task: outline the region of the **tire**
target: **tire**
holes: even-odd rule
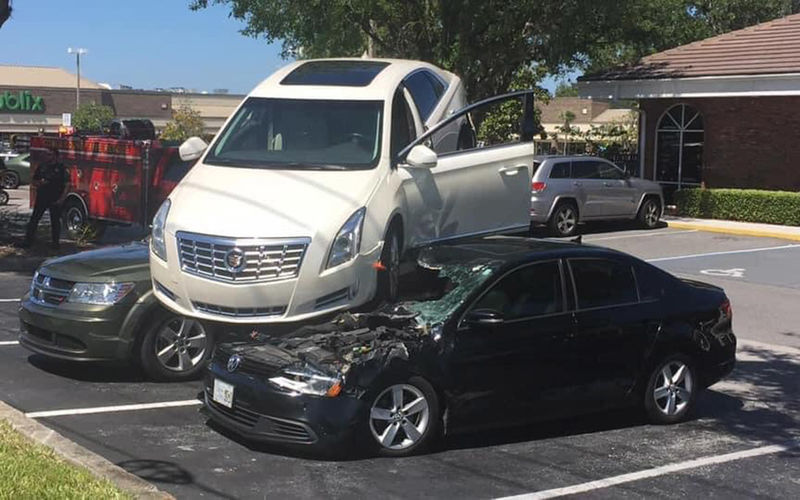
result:
[[[4,170],[0,176],[0,188],[7,189],[17,189],[20,185],[20,177],[18,173],[14,171],[10,170]]]
[[[62,208],[62,227],[64,231],[69,238],[74,240],[80,238],[83,233],[84,227],[89,223],[88,219],[88,215],[82,204],[74,199],[68,199],[64,204]]]
[[[638,224],[647,229],[652,229],[658,226],[660,215],[660,204],[655,198],[646,198],[643,203],[637,215]]]
[[[700,381],[694,363],[691,358],[682,354],[675,354],[667,357],[657,364],[650,374],[644,395],[644,408],[648,418],[654,424],[673,424],[686,420],[693,411],[696,401],[697,394],[701,388]],[[671,379],[667,380],[667,375],[671,375]]]
[[[572,236],[577,232],[578,218],[579,215],[577,207],[574,202],[560,202],[557,206],[548,222],[548,226],[552,234],[559,237],[567,237]]]
[[[8,204],[9,200],[9,194],[5,191],[1,189],[0,190],[0,206]]]
[[[210,329],[197,320],[186,318],[170,312],[158,315],[146,328],[144,336],[139,344],[138,356],[141,367],[150,379],[161,381],[181,381],[195,379],[204,371],[213,351],[214,339]],[[172,350],[166,350],[173,346]]]
[[[383,269],[378,271],[377,284],[377,292],[376,297],[378,301],[394,302],[398,299],[399,293],[399,270],[402,247],[400,239],[400,232],[397,224],[392,224],[388,230],[387,235],[380,259]]]
[[[392,457],[409,456],[426,450],[439,436],[441,425],[439,401],[434,388],[424,379],[418,376],[395,378],[378,386],[377,390],[368,392],[366,420],[361,428],[362,435],[358,436],[358,441],[370,443],[371,450],[378,455]],[[396,394],[400,394],[400,406],[396,402]],[[405,411],[394,411],[398,406]]]

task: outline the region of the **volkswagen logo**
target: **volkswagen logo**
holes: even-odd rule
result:
[[[234,372],[239,366],[242,360],[241,356],[237,355],[239,354],[235,354],[229,357],[227,364],[227,370],[230,372]]]
[[[244,251],[237,247],[234,247],[225,254],[224,259],[225,264],[228,270],[234,273],[238,273],[244,269],[246,265],[246,261]]]

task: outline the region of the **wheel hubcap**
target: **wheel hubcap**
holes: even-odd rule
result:
[[[67,214],[66,221],[67,219],[67,228],[71,231],[76,231],[80,229],[83,225],[83,218],[81,213],[79,209],[74,208],[70,208]]]
[[[693,386],[693,381],[691,372],[688,366],[684,363],[680,361],[671,361],[663,366],[657,378],[653,395],[656,405],[662,413],[669,416],[673,416],[683,411],[689,403],[692,394]]]
[[[560,211],[557,215],[557,227],[560,233],[567,234],[572,231],[575,226],[576,222],[574,211],[570,208],[565,208]]]
[[[402,450],[411,447],[421,439],[429,425],[430,411],[428,403],[423,393],[417,387],[407,384],[396,384],[385,389],[375,400],[371,408],[369,420],[372,435],[382,447],[395,450]]]
[[[162,326],[157,335],[155,345],[156,358],[163,367],[171,371],[182,372],[189,370],[197,366],[204,357],[207,345],[207,338],[205,330],[199,322],[181,317],[177,317],[168,321]]]
[[[13,188],[15,183],[14,181],[14,177],[10,175],[4,175],[2,179],[2,187],[7,189],[11,189]]]
[[[649,202],[646,208],[645,215],[645,221],[649,226],[653,226],[657,223],[658,219],[657,211],[657,207],[655,203]]]

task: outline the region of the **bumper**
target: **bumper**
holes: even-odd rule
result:
[[[320,272],[326,252],[316,248],[309,248],[297,278],[256,283],[237,283],[217,281],[183,272],[180,268],[174,234],[168,234],[167,253],[167,263],[150,253],[150,265],[154,294],[163,305],[181,315],[212,321],[223,321],[227,323],[278,323],[299,321],[364,304],[374,296],[377,285],[377,272],[373,266],[380,258],[382,242],[358,255],[355,259],[338,267]]]
[[[530,218],[531,222],[540,223],[545,223],[548,221],[552,207],[552,200],[534,196],[532,195],[530,207]]]
[[[101,308],[90,308],[83,310],[76,308],[64,309],[39,305],[30,301],[29,296],[24,296],[19,309],[20,329],[20,344],[34,352],[56,358],[80,361],[102,361],[127,359],[131,341],[121,338],[120,334],[131,306],[127,305],[119,305]]]
[[[262,378],[241,373],[231,373],[212,362],[204,383],[205,411],[214,422],[242,437],[255,441],[330,448],[346,443],[352,436],[357,426],[359,416],[366,412],[361,400],[344,395],[332,398],[303,395],[294,396],[272,390]],[[212,401],[214,379],[219,379],[234,386],[233,407],[229,408]]]

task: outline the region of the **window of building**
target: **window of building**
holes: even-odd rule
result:
[[[685,104],[678,104],[669,109],[658,122],[655,162],[655,180],[667,184],[676,184],[679,188],[684,185],[692,186],[699,185],[702,179],[702,164],[704,137],[704,126],[702,116],[695,107]]]

